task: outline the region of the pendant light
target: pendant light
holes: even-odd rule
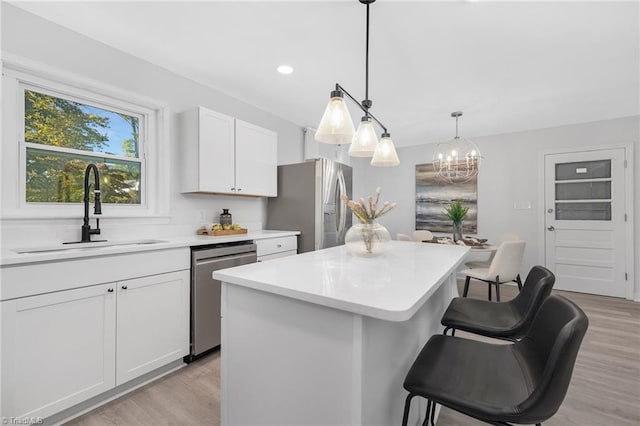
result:
[[[341,86],[336,83],[335,90],[331,92],[331,96],[315,135],[315,139],[320,142],[332,144],[351,144],[349,155],[356,157],[373,157],[370,165],[375,166],[394,166],[399,164],[399,160],[389,133],[384,125],[374,116],[369,111],[373,102],[368,98],[369,50],[369,6],[376,0],[358,0],[366,6],[366,33],[365,86],[365,99],[360,103]],[[352,120],[344,100],[344,94],[357,105],[365,113],[355,133]],[[372,120],[376,122],[383,130],[380,142],[377,138]]]
[[[381,139],[376,148],[374,155],[370,164],[373,166],[384,167],[389,167],[398,165],[400,163],[394,146],[389,133],[382,133]]]
[[[326,108],[319,126],[315,135],[315,139],[320,142],[332,144],[346,144],[351,143],[354,133],[354,127],[342,94],[339,90],[331,91],[331,98]]]
[[[458,131],[458,119],[464,114],[460,111],[451,112],[451,117],[456,118],[456,133],[454,138],[448,142],[437,144],[434,152],[432,164],[437,177],[442,180],[452,183],[466,182],[477,176],[483,158],[477,145],[468,139],[459,136]]]
[[[356,157],[371,157],[374,155],[378,141],[373,124],[369,116],[363,116],[356,132],[353,138],[349,151],[349,155]]]

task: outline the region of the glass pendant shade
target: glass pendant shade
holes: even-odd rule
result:
[[[331,95],[332,96],[326,108],[323,116],[315,134],[315,140],[325,143],[334,144],[351,144],[355,132],[352,120],[341,92],[334,91]]]
[[[357,157],[372,157],[374,154],[378,143],[378,139],[372,122],[370,118],[365,116],[363,117],[353,138],[352,143],[348,152],[350,156]]]
[[[370,164],[373,166],[382,167],[387,167],[396,166],[400,164],[395,148],[389,134],[385,133],[382,136],[377,146],[373,157]]]

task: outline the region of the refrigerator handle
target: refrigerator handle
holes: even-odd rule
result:
[[[340,219],[342,214],[341,197],[340,173],[338,170],[336,181],[335,179],[334,203],[336,211],[335,218],[335,228],[337,232],[340,232],[340,224],[341,220]]]
[[[339,233],[343,232],[346,225],[346,216],[347,210],[342,200],[342,194],[347,195],[346,186],[344,175],[342,170],[340,169],[338,173],[338,179],[339,191],[336,191],[336,195],[338,199],[336,204],[337,204],[338,213],[336,216],[338,223],[337,230]]]

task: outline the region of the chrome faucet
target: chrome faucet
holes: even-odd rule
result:
[[[94,187],[94,214],[101,215],[100,187],[100,180],[98,168],[95,164],[90,164],[86,167],[84,179],[84,213],[83,224],[81,228],[82,231],[81,242],[91,242],[91,235],[99,235],[101,231],[99,227],[99,218],[96,218],[96,228],[92,229],[89,223],[89,191],[92,184]],[[89,183],[90,171],[93,171],[94,179],[94,184]]]

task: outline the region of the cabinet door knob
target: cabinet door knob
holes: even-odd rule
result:
[[[231,188],[229,189],[233,191],[235,190],[235,187],[233,187]]]
[[[122,285],[121,289],[122,288],[124,290],[126,290],[128,288],[127,285]]]
[[[239,191],[240,191],[243,189],[241,188],[236,189]]]
[[[277,248],[281,248],[283,246],[281,244],[277,244]]]
[[[113,288],[109,288],[106,290],[110,293],[111,293],[115,290]]]

